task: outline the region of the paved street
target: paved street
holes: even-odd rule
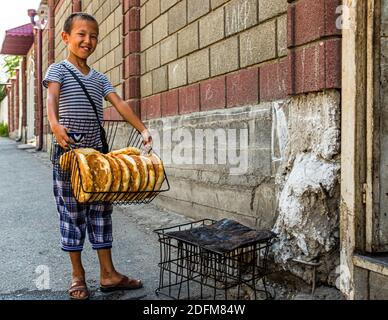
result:
[[[52,191],[51,164],[46,153],[19,149],[16,142],[0,137],[0,267],[0,299],[68,299],[67,290],[70,279],[70,263],[67,254],[60,249],[60,239],[58,219]],[[176,214],[163,211],[150,204],[146,205],[114,209],[113,220],[114,235],[113,258],[118,271],[134,277],[142,278],[145,286],[139,290],[109,294],[104,294],[99,291],[99,273],[97,257],[86,238],[83,256],[83,261],[87,276],[87,282],[92,292],[92,299],[164,299],[162,295],[156,296],[153,291],[158,287],[159,273],[159,244],[153,230],[160,227],[188,222],[187,218]],[[44,282],[42,276],[49,274],[49,282]]]

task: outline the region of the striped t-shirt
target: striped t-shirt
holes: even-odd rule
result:
[[[111,83],[105,75],[91,68],[89,74],[85,75],[68,60],[63,60],[62,62],[54,63],[50,65],[42,82],[43,86],[48,89],[48,82],[57,82],[61,84],[60,89],[59,103],[58,110],[60,123],[64,125],[71,130],[79,132],[87,132],[89,137],[95,136],[99,136],[99,128],[94,110],[82,88],[72,75],[62,64],[66,64],[68,68],[74,71],[83,83],[94,102],[97,108],[99,119],[103,121],[103,99],[110,93],[115,91]]]
[[[63,62],[72,70],[73,70],[80,79],[82,81],[97,107],[100,120],[103,119],[103,99],[111,92],[115,91],[111,83],[105,75],[91,68],[89,74],[85,75],[80,71],[71,63],[67,60],[63,60],[62,62],[50,65],[43,81],[43,86],[47,88],[50,81],[61,83],[59,102],[59,117],[75,117],[85,119],[95,119],[96,116],[90,103],[79,83],[75,80],[71,74],[62,64]]]

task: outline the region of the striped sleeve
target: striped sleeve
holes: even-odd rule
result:
[[[56,63],[50,65],[42,82],[43,86],[46,88],[48,88],[48,83],[51,82],[57,82],[61,84],[63,83],[63,73],[60,64]]]
[[[101,73],[102,77],[103,91],[103,96],[105,99],[106,101],[106,97],[109,93],[114,92],[116,91],[109,80],[106,75],[102,74]]]

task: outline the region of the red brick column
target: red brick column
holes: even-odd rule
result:
[[[8,100],[8,126],[9,132],[11,132],[12,124],[12,112],[13,106],[12,102],[13,96],[13,88],[12,81],[10,81],[11,84],[9,85],[7,90]]]
[[[10,119],[9,128],[10,132],[13,132],[15,129],[15,125],[14,127],[15,121],[15,103],[16,85],[16,81],[17,80],[13,79],[11,81],[11,93],[10,114]]]
[[[34,135],[38,137],[39,131],[38,127],[39,123],[38,104],[38,86],[41,85],[38,81],[38,63],[37,52],[38,48],[37,41],[37,31],[38,30],[34,29],[34,53],[35,51],[34,58],[34,72],[35,76],[34,81],[35,92],[34,97]]]
[[[140,110],[140,101],[141,97],[140,90],[140,0],[122,0],[123,16],[123,93],[122,91],[123,98],[140,118],[141,115]],[[111,109],[109,116],[112,118],[119,116]]]
[[[22,62],[22,108],[23,112],[22,117],[22,128],[24,129],[27,125],[27,80],[26,76],[27,62],[27,58],[25,57],[23,57]]]
[[[48,3],[49,8],[48,25],[48,38],[49,36],[48,43],[48,64],[50,65],[55,62],[55,0],[49,0]]]
[[[15,95],[15,104],[14,102],[15,108],[14,121],[15,130],[17,130],[19,129],[19,125],[20,107],[20,102],[19,104],[20,98],[20,84],[19,86],[20,80],[20,71],[18,68],[16,71],[16,76]]]
[[[72,0],[72,9],[71,7],[72,12],[78,12],[82,11],[82,4],[81,0]]]
[[[82,4],[81,0],[72,0],[72,12],[75,13],[73,12],[78,12],[82,11]]]

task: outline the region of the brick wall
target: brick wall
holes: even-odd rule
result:
[[[287,54],[287,4],[286,0],[276,1],[236,0],[224,1],[196,0],[166,1],[149,0],[141,2],[140,16],[141,36],[141,97],[150,97],[143,100],[143,116],[148,119],[165,115],[184,114],[189,112],[230,107],[259,102],[259,66],[282,60]],[[197,102],[188,105],[179,103],[175,105],[164,103],[175,95],[182,97],[181,101],[191,94],[195,96]],[[285,87],[281,87],[275,95],[276,98],[285,97],[287,93]],[[264,96],[266,101],[273,98],[263,84]],[[210,100],[205,93],[210,90],[215,92]],[[264,77],[268,76],[268,72],[264,72]],[[153,97],[160,94],[160,99]],[[160,100],[161,104],[155,105]]]
[[[164,114],[182,114],[188,112],[235,106],[247,100],[251,102],[269,101],[285,98],[290,95],[340,87],[340,31],[335,27],[336,9],[340,2],[335,0],[322,0],[318,1],[306,0],[299,1],[233,0],[218,1],[202,0],[145,0],[140,2],[141,52],[141,94],[142,98],[160,95],[143,101],[143,116],[147,119],[158,117]],[[179,93],[184,97],[187,93],[187,87],[197,83],[202,85],[191,87],[190,91],[197,96],[199,103],[188,106],[171,107],[161,103],[166,100],[167,91],[179,88]],[[242,101],[234,101],[236,94],[228,84],[237,78],[245,79],[246,71],[251,74],[258,73],[258,88],[255,81],[239,81],[240,87],[232,86],[236,90],[250,88],[244,92],[257,91],[257,99],[253,101],[239,92],[238,96]],[[218,93],[212,101],[201,101],[200,98],[213,82],[203,82],[209,79],[214,80],[214,90]],[[161,105],[154,105],[160,101]]]

